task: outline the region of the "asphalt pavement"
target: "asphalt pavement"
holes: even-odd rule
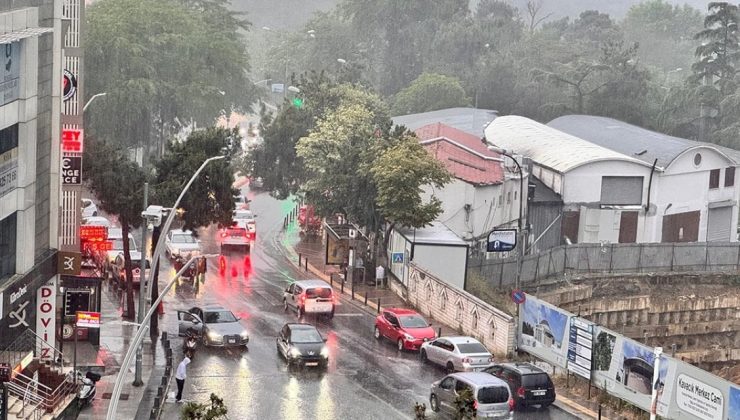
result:
[[[170,334],[177,335],[176,309],[186,310],[195,306],[212,303],[221,304],[236,314],[251,335],[248,349],[225,350],[200,347],[188,369],[188,377],[185,383],[184,400],[206,402],[212,392],[222,397],[229,411],[229,419],[400,419],[412,418],[414,402],[428,403],[430,384],[444,376],[443,370],[421,364],[416,353],[398,352],[393,343],[375,340],[372,335],[374,314],[343,297],[333,320],[315,319],[309,316],[303,321],[314,323],[326,339],[330,354],[328,367],[325,371],[308,368],[303,370],[289,369],[276,350],[276,335],[285,322],[295,322],[298,318],[295,313],[285,312],[282,305],[282,291],[292,280],[309,277],[296,268],[288,249],[297,241],[296,231],[283,231],[283,218],[294,206],[292,202],[274,200],[264,193],[254,194],[245,187],[244,191],[252,201],[251,208],[257,215],[257,238],[246,265],[244,255],[231,255],[225,275],[221,275],[216,261],[210,261],[205,281],[194,286],[184,283],[174,288],[165,299],[165,312],[161,327]],[[577,418],[554,407],[543,410],[531,410],[515,414],[517,419],[573,419]],[[214,230],[206,230],[200,234],[205,252],[218,252]],[[161,419],[178,419],[182,405],[169,400],[165,405]],[[176,364],[182,359],[182,340],[174,337],[172,342]],[[165,264],[161,277],[164,281],[174,275],[174,270]],[[428,410],[428,418],[442,418]],[[170,391],[176,388],[173,380]]]

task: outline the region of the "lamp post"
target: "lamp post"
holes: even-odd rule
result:
[[[106,96],[107,94],[107,92],[103,92],[94,95],[89,99],[83,107],[83,108],[82,112],[84,113],[88,107],[93,101],[95,99],[99,97]]]
[[[145,300],[144,291],[142,280],[145,276],[146,270],[146,245],[148,226],[148,220],[145,215],[142,214],[143,220],[142,228],[141,251],[139,282],[139,302],[137,316],[137,321],[141,326],[144,313]],[[137,345],[136,357],[134,386],[139,386],[143,385],[142,376],[142,345]],[[148,205],[148,183],[144,182],[144,204],[143,208],[146,209]],[[133,282],[133,278],[128,280]]]
[[[519,207],[518,230],[518,235],[517,244],[519,248],[517,252],[517,267],[515,281],[515,288],[518,289],[521,275],[522,255],[524,251],[523,230],[523,203],[524,199],[523,194],[523,173],[522,168],[518,161],[512,155],[509,151],[492,145],[488,145],[488,149],[493,152],[495,152],[510,158],[515,164],[519,173],[519,182],[520,186],[519,197]]]
[[[132,343],[129,347],[122,363],[114,385],[106,417],[107,420],[114,420],[121,391],[124,375],[128,370],[135,351],[144,337],[144,333],[150,328],[146,324],[153,314],[157,306],[182,274],[187,270],[190,265],[196,261],[201,256],[192,256],[188,262],[183,266],[166,286],[151,307],[143,319],[143,323],[139,324],[137,331]],[[216,254],[209,254],[202,257],[210,258],[218,256]],[[174,215],[174,212],[169,213]]]

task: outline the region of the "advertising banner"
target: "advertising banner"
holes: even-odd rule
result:
[[[100,328],[100,313],[98,312],[76,311],[76,326],[79,328]]]
[[[57,276],[54,276],[51,281],[37,289],[37,306],[36,333],[43,341],[39,340],[37,347],[37,355],[41,360],[48,359],[52,359],[54,355],[54,348],[56,345],[56,304]]]
[[[571,314],[531,295],[527,294],[525,302],[520,307],[521,314],[520,321],[519,349],[527,352],[553,365],[566,369],[568,344],[569,320]]]
[[[18,148],[14,148],[4,153],[0,154],[0,196],[2,196],[17,188],[18,172]]]
[[[82,156],[73,157],[65,156],[62,159],[62,181],[63,185],[81,185]]]

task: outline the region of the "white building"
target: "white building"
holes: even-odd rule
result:
[[[738,201],[740,197],[736,169],[740,161],[740,151],[719,146],[675,137],[651,131],[609,118],[583,115],[572,115],[558,118],[550,122],[549,126],[622,154],[633,157],[655,167],[652,185],[646,198],[645,207],[649,222],[645,224],[643,236],[653,242],[737,241],[736,228],[738,224]]]

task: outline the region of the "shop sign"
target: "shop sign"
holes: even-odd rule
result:
[[[76,326],[79,328],[100,328],[100,312],[76,311]]]
[[[56,300],[57,276],[54,276],[50,282],[37,289],[37,311],[36,334],[41,337],[43,341],[39,340],[37,351],[40,359],[53,359],[56,337],[55,333],[56,329]],[[60,251],[60,261],[62,257]]]

